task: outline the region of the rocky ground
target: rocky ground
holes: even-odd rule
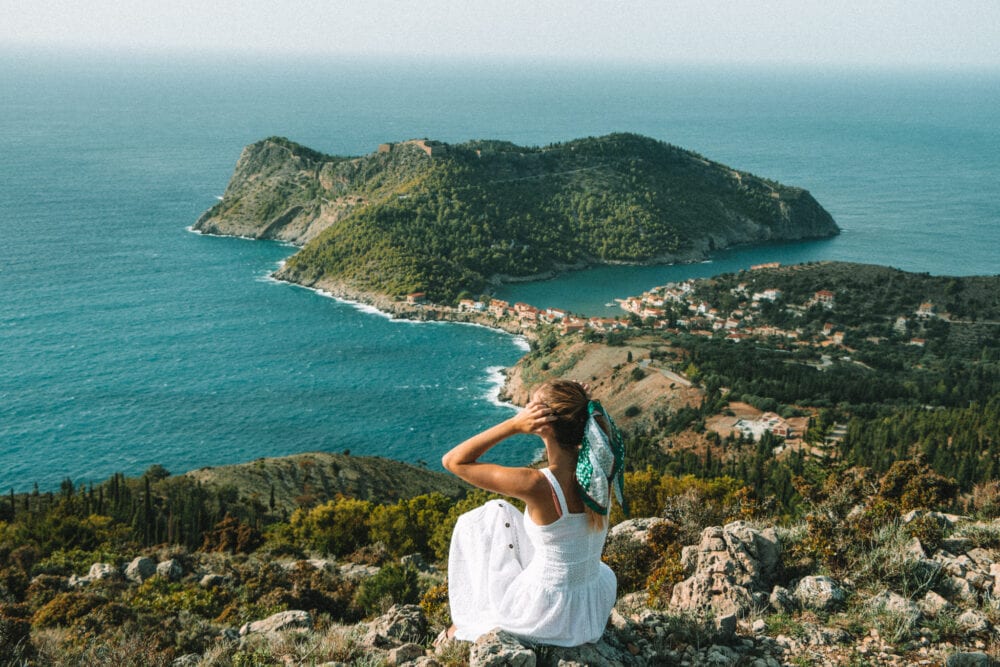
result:
[[[881,585],[861,584],[865,573],[838,579],[822,573],[790,577],[784,552],[801,536],[795,528],[762,527],[743,521],[703,529],[697,542],[683,547],[680,555],[685,577],[673,586],[667,605],[642,590],[620,597],[601,642],[570,649],[536,646],[496,629],[472,643],[447,641],[437,647],[430,641],[442,628],[442,616],[424,605],[394,605],[376,619],[354,625],[329,625],[303,610],[288,610],[235,627],[221,627],[210,651],[175,658],[173,665],[404,665],[425,667],[467,665],[482,667],[547,665],[609,667],[653,665],[751,665],[755,667],[794,665],[991,665],[999,657],[996,624],[1000,622],[1000,525],[932,512],[910,512],[896,528],[918,521],[936,521],[950,530],[933,548],[912,536],[896,551],[872,550],[883,572],[911,572],[911,579],[886,576]],[[123,568],[96,562],[86,577],[71,577],[64,586],[79,590],[105,579],[118,578],[137,584],[154,577],[195,581],[205,590],[227,585],[227,577],[211,571],[187,571],[181,561],[137,557]],[[642,549],[655,526],[666,519],[629,520],[613,528],[611,544]],[[336,570],[340,576],[363,579],[377,571],[374,567],[320,560],[290,561],[284,566]],[[410,562],[438,581],[444,577],[434,566],[408,556]]]

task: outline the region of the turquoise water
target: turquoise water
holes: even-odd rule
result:
[[[0,324],[0,489],[53,488],[66,476],[80,482],[103,479],[116,470],[134,474],[157,462],[173,472],[317,449],[386,456],[436,467],[443,450],[510,412],[495,401],[497,370],[523,355],[524,341],[474,326],[401,323],[266,277],[293,249],[279,244],[199,236],[186,230],[224,189],[242,146],[276,133],[332,154],[364,154],[382,142],[425,136],[450,141],[492,137],[532,145],[622,130],[649,134],[739,168],[808,188],[846,230],[835,240],[724,252],[710,264],[593,270],[550,282],[507,288],[503,295],[592,313],[609,300],[662,282],[776,260],[848,259],[942,274],[997,273],[1000,211],[996,198],[1000,158],[1000,83],[996,74],[867,74],[646,69],[633,70],[495,63],[467,64],[292,60],[259,62],[211,59],[5,53],[0,60]],[[530,459],[535,443],[521,439],[498,449],[497,461]]]

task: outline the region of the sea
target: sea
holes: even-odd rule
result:
[[[497,399],[502,373],[528,350],[522,338],[475,326],[397,321],[365,307],[271,279],[270,275],[296,248],[278,243],[197,235],[188,228],[222,194],[243,146],[276,134],[330,154],[362,156],[382,142],[424,137],[454,142],[487,137],[533,146],[622,131],[646,134],[743,170],[810,190],[844,231],[833,239],[733,249],[693,265],[593,268],[545,282],[504,286],[499,297],[588,314],[616,313],[613,300],[667,282],[737,270],[757,263],[835,260],[875,263],[939,275],[998,274],[1000,265],[1000,71],[847,70],[488,60],[466,61],[29,51],[6,50],[0,61],[0,492],[55,489],[67,478],[77,485],[103,481],[116,471],[135,476],[156,463],[174,473],[314,450],[382,456],[440,469],[440,456],[455,444],[512,413]],[[497,446],[490,457],[507,464],[536,456],[538,441],[520,437]]]

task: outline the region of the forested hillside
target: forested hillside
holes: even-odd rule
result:
[[[391,296],[423,291],[439,303],[454,300],[462,290],[478,294],[493,280],[551,274],[567,268],[610,262],[661,262],[702,257],[711,250],[744,243],[823,237],[839,232],[833,220],[807,192],[735,170],[669,144],[632,134],[616,134],[531,149],[493,140],[450,145],[425,140],[385,146],[377,153],[356,159],[324,156],[282,139],[269,139],[246,148],[223,199],[200,219],[195,227],[203,231],[292,240],[306,244],[279,273],[281,278],[310,285],[326,282]]]

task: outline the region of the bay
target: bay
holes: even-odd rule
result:
[[[186,230],[224,189],[242,146],[278,134],[331,154],[371,153],[380,142],[426,137],[452,141],[494,137],[532,146],[621,130],[647,134],[741,169],[809,189],[845,230],[833,240],[726,251],[709,263],[670,267],[604,267],[543,283],[506,286],[500,296],[589,313],[611,300],[664,282],[726,271],[765,261],[851,260],[888,264],[909,270],[958,275],[998,273],[999,211],[996,176],[1000,171],[1000,76],[991,72],[857,72],[604,66],[579,63],[470,62],[283,59],[248,60],[218,56],[19,52],[0,53],[0,336],[0,488],[55,488],[65,476],[77,482],[101,481],[116,470],[135,475],[156,462],[174,471],[314,450],[380,455],[435,467],[449,446],[510,413],[495,401],[498,368],[512,364],[525,350],[523,341],[478,327],[403,323],[266,278],[294,249],[280,244],[198,236]],[[506,463],[530,458],[535,444],[523,439],[495,454]]]

